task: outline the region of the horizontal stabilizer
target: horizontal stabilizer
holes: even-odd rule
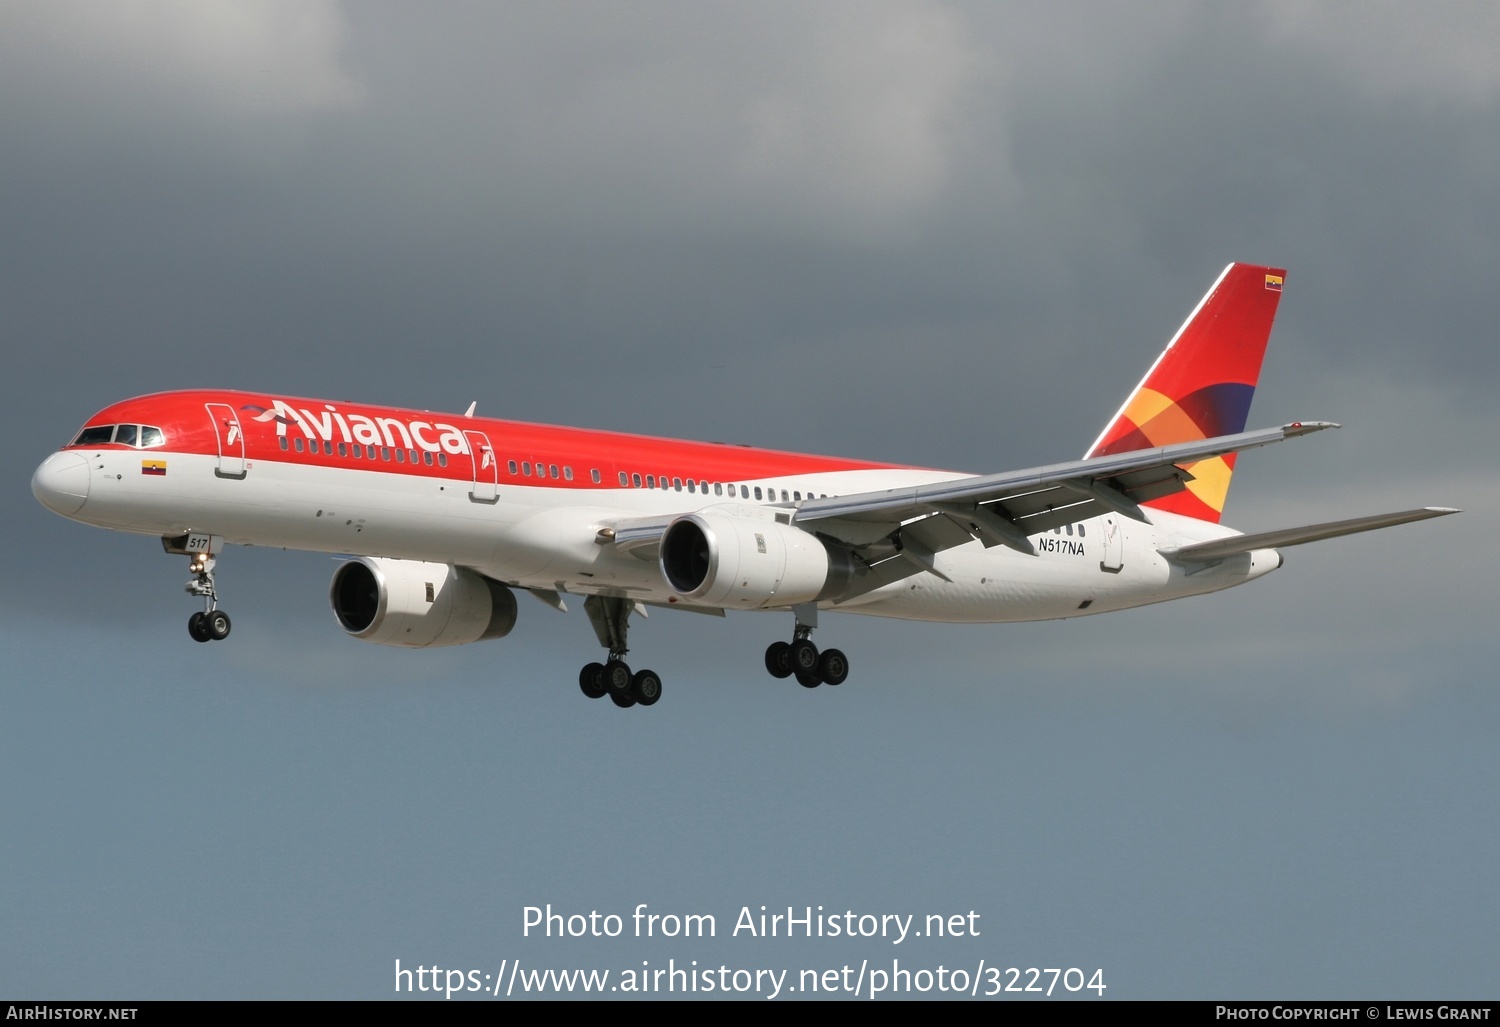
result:
[[[1216,561],[1238,554],[1260,549],[1285,547],[1437,517],[1460,512],[1453,508],[1427,507],[1419,509],[1383,514],[1245,535],[1239,535],[1161,551],[1161,555],[1173,560],[1200,562]]]

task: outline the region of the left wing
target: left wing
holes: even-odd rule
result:
[[[806,501],[792,515],[791,522],[855,545],[869,545],[872,526],[900,532],[903,551],[913,544],[928,555],[978,539],[986,546],[1003,545],[1035,555],[1029,536],[1110,511],[1138,520],[1145,520],[1140,503],[1183,490],[1193,476],[1179,465],[1270,444],[1339,425],[1328,422],[1296,422],[1285,426],[996,474],[962,478],[913,487]]]
[[[902,553],[919,568],[930,568],[933,554],[979,539],[984,546],[1005,545],[1034,556],[1029,536],[1108,511],[1144,521],[1139,503],[1183,490],[1193,476],[1179,465],[1269,444],[1339,425],[1328,422],[1297,422],[1284,426],[984,476],[969,476],[918,486],[810,500],[776,514],[776,519],[839,540],[861,551],[868,565]],[[662,536],[678,514],[616,519],[602,524],[594,541],[653,560]]]

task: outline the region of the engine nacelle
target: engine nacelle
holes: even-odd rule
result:
[[[667,529],[660,544],[660,568],[668,584],[682,596],[710,606],[746,609],[787,606],[833,597],[845,590],[854,570],[848,552],[828,545],[811,533],[767,517],[767,512],[756,511],[746,514],[710,509],[678,517]]]
[[[347,561],[336,571],[330,586],[330,601],[339,623],[354,637],[378,644],[409,647],[458,645],[507,635],[514,626],[518,609],[514,595],[510,589],[470,570],[445,564],[367,557]]]

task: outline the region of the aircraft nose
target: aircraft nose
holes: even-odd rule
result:
[[[52,454],[35,471],[32,481],[32,491],[41,504],[61,515],[71,516],[80,510],[88,497],[90,474],[88,462],[80,453],[63,451]]]

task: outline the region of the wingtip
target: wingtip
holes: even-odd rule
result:
[[[1343,427],[1340,423],[1324,421],[1299,421],[1281,426],[1286,437],[1294,437],[1328,429],[1335,429]]]

